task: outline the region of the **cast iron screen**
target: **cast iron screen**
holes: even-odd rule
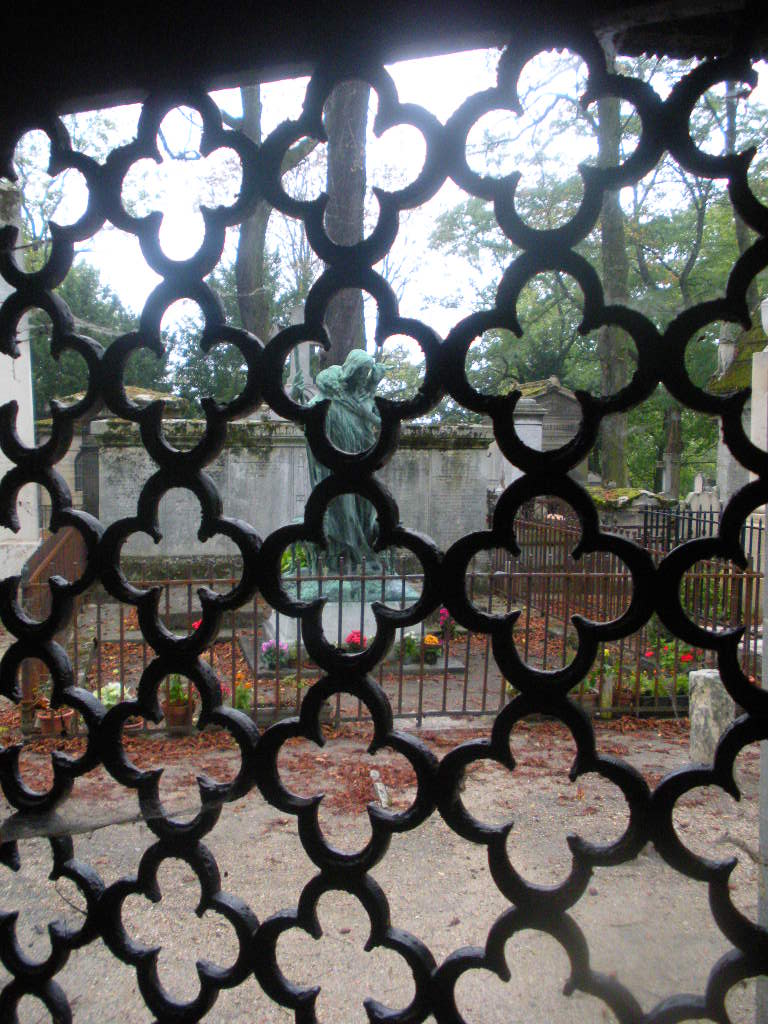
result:
[[[75,351],[88,363],[89,387],[76,406],[54,408],[50,440],[27,448],[16,435],[14,404],[2,408],[0,445],[14,465],[0,484],[0,520],[14,529],[18,491],[32,482],[50,493],[53,525],[78,530],[87,549],[87,566],[79,580],[51,579],[50,613],[33,622],[19,605],[19,578],[6,579],[0,589],[0,616],[15,639],[0,664],[0,693],[18,703],[23,662],[33,657],[45,663],[53,681],[53,705],[75,708],[87,732],[87,748],[80,758],[54,754],[52,787],[42,794],[24,786],[16,746],[0,751],[0,781],[7,801],[41,832],[82,776],[99,765],[131,791],[155,840],[130,875],[106,887],[95,867],[76,859],[70,837],[52,837],[56,872],[75,881],[88,905],[79,930],[53,929],[51,954],[43,963],[29,959],[16,940],[14,914],[0,921],[0,958],[15,980],[0,993],[0,1018],[13,1021],[19,999],[35,992],[57,1022],[73,1019],[66,992],[55,978],[72,951],[102,938],[113,955],[134,968],[149,1015],[164,1021],[198,1021],[211,1011],[220,993],[254,975],[267,994],[302,1021],[315,1021],[316,988],[296,986],[278,968],[276,944],[286,929],[316,929],[315,907],[323,893],[347,892],[360,901],[371,921],[370,943],[400,955],[413,975],[415,996],[405,1007],[366,1003],[371,1021],[419,1022],[431,1015],[442,1024],[462,1020],[453,993],[462,974],[485,967],[505,977],[504,943],[522,928],[549,933],[565,950],[572,966],[568,987],[601,999],[621,1022],[726,1019],[725,996],[736,981],[766,972],[768,936],[734,906],[728,888],[734,861],[715,862],[692,854],[674,828],[672,815],[679,797],[706,783],[734,793],[733,762],[744,745],[768,738],[766,695],[748,681],[737,658],[741,630],[710,631],[689,620],[678,598],[684,573],[701,560],[719,557],[746,564],[738,533],[749,515],[768,500],[768,456],[750,442],[741,423],[747,392],[715,397],[694,384],[685,370],[685,348],[705,326],[723,321],[750,327],[746,289],[768,262],[768,209],[749,189],[750,152],[717,157],[699,150],[689,135],[689,117],[698,97],[715,83],[756,81],[747,52],[702,63],[683,76],[664,100],[645,82],[609,73],[596,37],[550,25],[515,38],[500,58],[497,87],[470,97],[444,125],[424,107],[402,103],[386,69],[366,63],[315,69],[300,119],[280,126],[258,145],[225,125],[213,99],[192,85],[144,100],[136,141],[113,151],[102,164],[74,150],[57,116],[37,125],[50,137],[53,168],[75,167],[88,182],[88,208],[74,226],[56,229],[46,264],[31,272],[16,259],[13,227],[0,233],[0,273],[13,290],[0,309],[0,348],[17,356],[16,328],[25,312],[40,308],[52,319],[51,352]],[[687,541],[657,563],[638,544],[603,531],[588,491],[568,475],[593,448],[603,419],[647,400],[659,383],[685,407],[719,418],[726,445],[755,478],[728,503],[717,535]],[[598,223],[604,194],[641,180],[665,153],[704,179],[725,179],[734,208],[758,237],[733,266],[724,289],[679,315],[662,331],[638,311],[606,302],[605,282],[576,248]],[[482,177],[470,168],[465,151],[468,132],[483,114],[497,108],[515,109],[517,77],[527,60],[541,49],[567,46],[589,64],[589,103],[610,95],[632,105],[643,123],[638,146],[618,167],[585,167],[582,200],[576,216],[552,230],[533,230],[515,210],[515,179]],[[570,698],[606,644],[639,630],[654,614],[684,642],[715,652],[723,685],[744,712],[722,738],[713,764],[671,772],[653,789],[628,763],[599,751],[590,717]],[[527,446],[515,431],[514,410],[520,394],[484,395],[470,385],[464,364],[472,341],[494,327],[521,333],[515,309],[520,291],[537,275],[555,271],[575,280],[583,296],[582,332],[616,324],[632,338],[638,357],[630,382],[606,397],[580,391],[581,425],[572,441],[546,455]],[[511,634],[514,616],[483,613],[468,600],[464,579],[474,555],[497,548],[516,554],[515,520],[523,504],[552,494],[570,507],[581,525],[580,553],[610,552],[626,564],[632,579],[631,603],[613,622],[577,621],[578,649],[570,665],[541,672],[523,660]],[[713,966],[705,994],[672,996],[646,1015],[617,972],[603,975],[591,968],[587,943],[569,912],[585,893],[594,868],[613,868],[637,856],[650,843],[669,866],[708,886],[712,917],[733,950]],[[564,723],[578,748],[572,778],[594,772],[623,792],[630,822],[618,841],[601,846],[585,831],[570,840],[572,867],[566,880],[550,888],[529,883],[515,871],[507,852],[508,826],[486,826],[467,812],[459,789],[466,766],[487,759],[514,771],[508,740],[517,722],[543,714]],[[332,242],[324,227],[324,202],[292,199],[280,183],[283,156],[301,138],[323,139],[322,106],[336,83],[352,78],[367,81],[378,95],[378,131],[403,123],[422,132],[427,154],[417,179],[399,191],[378,191],[378,223],[358,245]],[[401,524],[397,504],[374,475],[396,452],[402,423],[428,414],[446,394],[465,408],[489,417],[502,454],[524,473],[500,496],[491,521],[445,550]],[[404,212],[429,201],[448,177],[470,196],[490,202],[501,231],[519,250],[498,280],[495,304],[460,321],[442,338],[427,322],[401,319],[394,292],[374,267],[389,252]],[[438,760],[416,735],[396,729],[390,703],[372,675],[402,626],[420,623],[443,603],[461,626],[491,636],[493,659],[517,691],[479,739],[461,744]],[[283,391],[284,361],[303,341],[327,345],[324,317],[330,299],[343,288],[364,289],[377,303],[376,341],[406,334],[422,349],[426,373],[416,396],[406,401],[378,399],[382,425],[374,447],[355,455],[335,449],[324,432],[325,405],[299,405]],[[360,653],[341,652],[323,632],[320,603],[295,599],[280,583],[281,553],[293,542],[323,543],[323,514],[335,496],[361,495],[376,507],[380,546],[407,548],[422,566],[424,591],[408,609],[376,608],[376,636]],[[282,782],[277,761],[282,744],[298,735],[321,741],[320,707],[341,692],[366,705],[374,724],[373,748],[390,747],[409,759],[418,781],[415,800],[403,813],[371,808],[371,840],[354,854],[335,850],[318,826],[318,799],[297,798]],[[436,814],[460,837],[487,848],[487,885],[497,887],[509,904],[481,948],[460,948],[438,964],[409,919],[390,922],[387,895],[369,874],[386,857],[392,836],[421,826]],[[219,297],[205,281],[220,260],[227,228],[242,222],[260,198],[304,224],[311,247],[326,265],[304,303],[302,319],[266,343],[227,323]],[[164,114],[179,104],[197,109],[203,120],[202,151],[232,148],[242,164],[242,186],[231,206],[204,210],[205,239],[191,259],[174,262],[160,245],[158,217],[134,218],[121,203],[122,182],[134,162],[153,153]],[[225,517],[217,488],[206,470],[225,446],[229,422],[262,406],[302,426],[316,458],[332,471],[307,500],[304,520],[259,537],[249,523]],[[161,402],[139,407],[126,396],[122,379],[128,358],[139,349],[162,353],[160,326],[165,310],[180,297],[193,299],[204,312],[203,350],[221,341],[237,346],[247,367],[247,383],[227,404],[205,399],[205,435],[189,450],[176,450],[164,435]],[[228,612],[246,606],[258,593],[284,615],[301,619],[306,647],[325,675],[305,693],[298,717],[259,730],[248,715],[225,704],[219,679],[203,656]],[[202,535],[226,534],[242,552],[243,576],[229,593],[203,592],[201,625],[188,635],[176,636],[161,621],[158,590],[137,588],[121,570],[121,548],[135,531],[156,534],[159,501],[173,487],[191,490],[202,507]],[[239,748],[240,769],[231,783],[202,782],[200,810],[191,821],[178,822],[162,807],[157,774],[133,766],[124,748],[122,726],[133,715],[160,722],[159,688],[168,673],[182,673],[200,695],[200,728],[213,723],[230,733]],[[180,1005],[162,988],[155,951],[137,945],[124,928],[120,912],[129,893],[153,894],[158,867],[169,857],[185,860],[200,880],[202,907],[222,913],[236,933],[240,953],[227,969],[200,963],[198,998]],[[261,922],[236,892],[228,892],[207,844],[225,805],[240,800],[256,786],[269,804],[294,818],[301,845],[318,872],[295,906]],[[139,328],[105,348],[75,331],[72,315],[56,291],[72,264],[74,246],[108,223],[137,237],[143,258],[162,279],[143,307]],[[135,423],[156,470],[125,517],[107,526],[75,508],[57,468],[80,420],[101,403],[116,417]],[[74,599],[98,583],[114,598],[137,609],[140,630],[153,652],[134,699],[105,710],[95,695],[76,686],[68,654],[55,638],[72,613]],[[16,136],[2,136],[0,168],[9,178]],[[20,861],[16,841],[0,845],[0,859],[12,870]]]

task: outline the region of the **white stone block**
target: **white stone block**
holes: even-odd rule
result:
[[[711,764],[719,740],[725,730],[734,720],[735,704],[723,685],[719,672],[710,668],[689,672],[690,757],[693,762]]]

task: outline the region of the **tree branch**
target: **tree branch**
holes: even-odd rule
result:
[[[223,110],[220,111],[223,123],[228,127],[237,130],[241,130],[243,126],[243,117],[236,117]]]
[[[318,146],[318,139],[307,138],[297,143],[286,152],[281,165],[281,176],[295,169],[299,163],[309,155]]]

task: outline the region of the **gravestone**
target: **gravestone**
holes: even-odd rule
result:
[[[732,722],[734,718],[735,704],[722,683],[719,671],[712,669],[701,669],[689,673],[689,693],[690,735],[689,748],[691,761],[711,765],[717,745],[724,731]]]
[[[712,515],[716,524],[722,505],[717,487],[705,474],[699,473],[694,480],[694,489],[684,498],[684,504],[692,513],[701,514],[705,516]]]

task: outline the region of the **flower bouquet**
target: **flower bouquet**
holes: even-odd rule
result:
[[[267,640],[261,644],[260,651],[261,657],[266,667],[272,670],[277,669],[278,663],[281,668],[289,667],[292,662],[291,652],[289,646],[286,642],[282,641],[277,644],[275,640]]]
[[[368,644],[368,638],[361,635],[361,630],[352,630],[347,636],[344,641],[344,650],[350,653],[358,653]]]
[[[429,633],[425,635],[423,642],[424,656],[424,662],[431,665],[435,664],[442,653],[442,640],[434,634]]]

